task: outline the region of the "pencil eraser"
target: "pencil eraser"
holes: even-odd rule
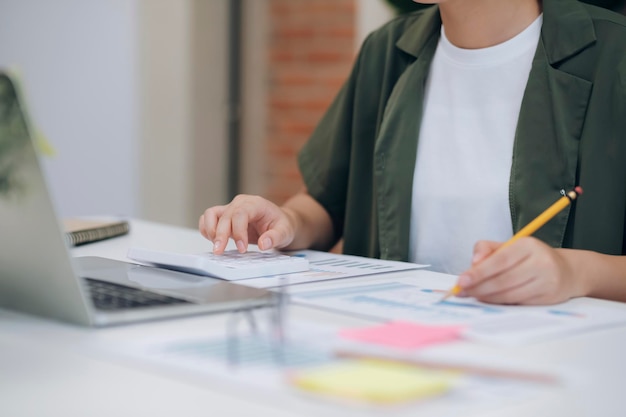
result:
[[[582,187],[578,186],[577,185],[574,189],[574,190],[578,195],[582,195],[583,194],[583,190]]]

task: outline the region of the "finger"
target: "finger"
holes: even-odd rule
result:
[[[280,249],[286,246],[291,243],[291,239],[290,239],[286,229],[281,227],[273,227],[268,230],[259,236],[258,245],[261,250],[268,250],[274,248]]]
[[[205,222],[205,218],[204,214],[202,214],[199,219],[198,228],[201,234],[201,235],[207,239],[209,239],[206,228]]]
[[[227,244],[232,232],[232,224],[231,213],[229,210],[225,210],[223,214],[219,218],[217,222],[215,229],[215,237],[213,241],[214,246],[213,249],[213,253],[218,254],[223,254]]]
[[[270,230],[260,235],[257,244],[260,250],[266,251],[271,249],[274,248],[274,241],[276,240],[271,237],[276,234],[271,230]]]
[[[471,269],[459,275],[456,286],[458,286],[461,290],[458,294],[458,296],[463,297],[469,296],[465,289],[471,288],[473,284],[479,281],[480,276],[472,277],[475,273],[473,270],[475,265],[476,265],[494,253],[502,244],[499,242],[482,240],[484,241],[479,241],[474,245]]]
[[[488,241],[483,240],[476,243],[474,247],[472,261],[472,265],[476,264],[489,256],[494,252],[502,245],[500,242]]]
[[[476,298],[481,301],[494,304],[523,304],[525,300],[532,298],[536,293],[536,284],[539,280],[533,277],[521,282],[514,286],[510,286],[503,290],[498,292],[487,295]]]
[[[259,214],[259,209],[258,205],[264,200],[259,197],[241,194],[239,194],[227,205],[217,226],[216,233],[221,244],[226,245],[228,238],[233,237],[240,252],[245,252],[249,241],[248,233],[248,227],[250,223],[255,223]]]
[[[232,236],[235,241],[237,249],[240,253],[246,252],[248,245],[248,237],[249,215],[245,210],[239,209],[233,213],[231,220],[231,229]]]
[[[260,236],[259,235],[258,243],[259,249],[263,250],[267,250],[275,248],[278,249],[288,245],[283,241],[285,240],[283,234],[279,230],[275,228],[271,228]]]
[[[225,206],[214,206],[214,207],[207,209],[204,213],[200,218],[199,223],[200,232],[208,239],[212,241],[215,241],[216,226],[219,218],[223,213],[225,209]]]
[[[535,280],[529,287],[527,293],[519,302],[519,304],[528,305],[547,305],[559,303],[565,301],[569,298],[568,296],[559,291],[546,291],[545,286],[540,280]]]
[[[465,285],[461,287],[465,290],[473,288],[492,278],[500,275],[527,260],[530,255],[530,251],[527,244],[526,246],[522,239],[505,248],[496,251],[482,261],[472,266],[466,273],[461,275],[465,277],[463,281]]]
[[[519,302],[531,295],[522,292],[522,288],[529,285],[536,280],[535,276],[526,275],[517,269],[513,269],[483,282],[483,283],[471,289],[466,291],[469,295],[482,301],[495,302],[494,300],[502,300],[502,302]],[[524,298],[519,298],[521,294]]]

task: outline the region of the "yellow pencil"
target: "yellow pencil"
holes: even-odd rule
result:
[[[553,204],[497,249],[499,250],[510,245],[520,238],[530,236],[577,198],[583,191],[581,187],[577,186],[571,191],[565,194]],[[457,283],[453,288],[446,293],[442,299],[442,301],[451,296],[458,294],[462,289]]]

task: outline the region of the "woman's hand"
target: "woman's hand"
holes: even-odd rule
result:
[[[459,276],[458,284],[462,289],[461,296],[470,296],[484,302],[504,304],[553,304],[565,301],[573,297],[586,295],[586,291],[574,267],[576,253],[581,251],[552,248],[534,237],[527,237],[518,240],[512,244],[499,250],[502,243],[487,241],[480,241],[475,246],[471,268]]]
[[[311,248],[321,250],[327,250],[334,244],[336,240],[331,219],[325,208],[304,190],[292,196],[281,208],[260,196],[244,195],[238,195],[227,205],[212,207],[206,210],[199,220],[199,229],[202,235],[213,242],[214,246],[213,253],[222,254],[230,237],[234,239],[238,251],[242,253],[246,251],[249,243],[256,243],[261,250],[278,249],[298,249]]]
[[[234,239],[238,251],[242,253],[246,251],[249,243],[257,243],[261,250],[286,247],[293,241],[295,233],[295,220],[288,209],[283,209],[262,197],[249,195],[237,195],[228,205],[215,206],[206,210],[199,220],[199,229],[202,235],[213,242],[214,246],[213,253],[222,254],[230,237]]]

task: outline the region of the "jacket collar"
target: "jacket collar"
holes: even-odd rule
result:
[[[596,41],[596,37],[592,20],[582,4],[577,1],[569,0],[543,0],[543,19],[542,36],[545,50],[549,63],[553,65],[579,52]],[[439,36],[441,21],[438,6],[433,6],[421,12],[422,18],[415,20],[399,39],[396,44],[397,48],[417,58],[423,50],[432,36]]]
[[[417,58],[428,43],[432,36],[439,36],[440,29],[442,24],[438,6],[433,6],[422,11],[422,17],[415,20],[399,39],[396,43],[396,47],[410,55]]]
[[[565,0],[543,0],[543,19],[542,36],[546,55],[550,64],[553,65],[574,55],[581,51],[596,41],[596,37],[595,32],[591,18],[582,4],[577,1]]]

